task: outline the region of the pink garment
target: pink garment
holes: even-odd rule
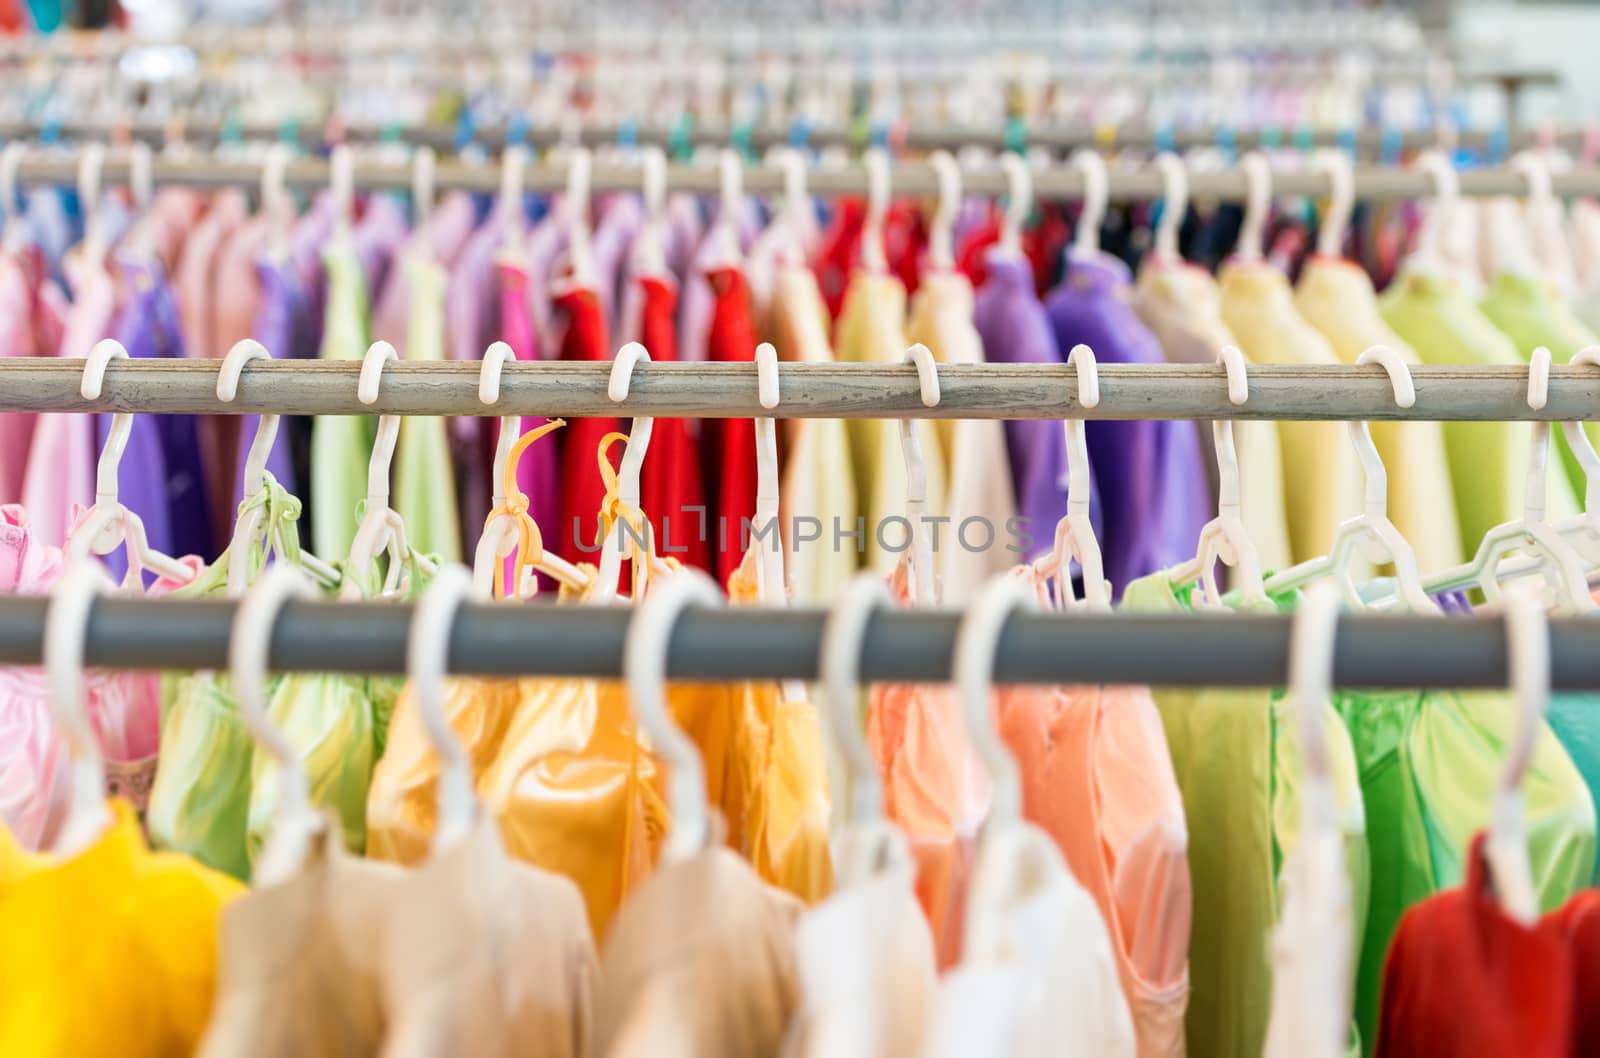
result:
[[[96,451],[95,416],[75,413],[43,413],[38,417],[22,492],[23,502],[29,512],[35,538],[45,543],[59,545],[65,541],[74,506],[93,503]],[[115,307],[115,286],[104,262],[92,262],[75,250],[62,261],[74,297],[65,319],[58,355],[65,359],[85,359],[94,344],[109,334]]]
[[[161,262],[165,274],[174,275],[178,266],[185,241],[204,211],[205,197],[193,188],[165,187],[155,193],[146,221],[152,248]]]
[[[59,346],[63,296],[53,282],[42,281],[43,263],[36,252],[25,251],[19,256],[0,253],[0,357],[31,357],[52,355]],[[21,498],[37,416],[29,413],[9,412],[0,415],[0,503],[14,502]]]
[[[0,668],[0,818],[25,849],[36,850],[51,844],[70,798],[68,756],[50,714],[48,685],[43,671],[33,668]],[[105,757],[108,793],[128,799],[141,811],[147,802],[157,760],[160,716],[160,675],[156,672],[89,672],[85,679],[87,719]],[[48,592],[63,571],[61,549],[41,542],[32,531],[26,511],[18,505],[0,506],[0,593],[41,594]],[[182,585],[162,579],[149,592],[160,595]],[[197,557],[183,559],[193,578],[202,567]]]
[[[245,221],[248,211],[245,193],[236,189],[229,189],[217,193],[208,212],[195,226],[187,239],[174,277],[186,356],[207,359],[220,358],[227,350],[218,346],[215,329],[215,312],[216,272],[223,246],[234,231]]]
[[[503,211],[496,209],[469,235],[450,270],[445,301],[446,355],[452,360],[479,361],[489,343],[501,337],[494,265],[506,228]],[[493,430],[486,430],[481,418],[462,416],[452,419],[450,432],[452,455],[459,491],[458,504],[462,519],[463,539],[477,539],[490,507],[489,473],[493,447]]]
[[[238,341],[255,336],[255,323],[262,302],[262,288],[256,258],[265,250],[273,229],[270,217],[259,212],[227,233],[214,258],[214,266],[209,286],[212,303],[210,307],[212,353],[219,358],[226,355]],[[228,540],[235,517],[233,470],[239,465],[240,417],[219,415],[200,418],[197,423],[203,469],[206,477],[205,495],[210,499],[213,540]],[[289,357],[287,349],[268,349],[273,358]]]

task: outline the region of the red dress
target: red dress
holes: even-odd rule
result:
[[[651,525],[659,553],[710,573],[710,536],[705,507],[705,492],[698,452],[685,419],[656,419],[641,475],[641,503]],[[678,295],[676,283],[670,277],[644,276],[637,279],[643,298],[639,337],[655,363],[677,360],[675,319]]]
[[[754,516],[757,485],[756,447],[753,420],[747,419],[706,420],[702,427],[702,464],[706,494],[711,499],[710,548],[715,557],[713,572],[720,584],[724,584],[739,565],[745,551],[747,526]],[[756,342],[747,281],[737,266],[710,269],[708,277],[715,299],[709,337],[709,362],[753,364]]]
[[[561,445],[558,502],[559,520],[556,535],[545,542],[558,554],[582,554],[597,562],[598,518],[607,490],[597,465],[597,453],[604,436],[621,428],[616,416],[571,418],[560,433]],[[612,359],[605,317],[595,291],[578,288],[561,293],[554,301],[556,311],[566,316],[566,328],[561,347],[561,360],[606,362]],[[620,456],[621,445],[612,449],[613,466]]]

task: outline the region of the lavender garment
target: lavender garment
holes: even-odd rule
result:
[[[1465,591],[1456,590],[1436,593],[1432,597],[1445,615],[1471,615],[1474,611]]]
[[[1198,433],[1191,421],[1094,421],[1088,422],[1086,430],[1092,469],[1102,503],[1104,531],[1101,540],[1106,575],[1117,591],[1136,579],[1192,557],[1200,530],[1209,517],[1210,501]],[[1076,343],[1087,344],[1101,364],[1163,364],[1165,360],[1156,337],[1135,315],[1130,300],[1130,274],[1124,262],[1103,253],[1081,258],[1069,253],[1062,281],[1046,300],[1046,311],[1063,359]]]
[[[283,355],[299,358],[315,357],[316,353],[307,301],[292,264],[263,258],[257,262],[257,273],[261,287],[261,296],[254,326],[255,338],[270,350],[283,350]],[[292,458],[291,433],[296,425],[295,420],[283,419],[265,467],[289,493],[295,493],[297,479]],[[250,446],[249,439],[254,438],[260,425],[259,415],[248,415],[242,423],[233,501],[238,504],[243,498],[244,469]]]
[[[380,304],[394,259],[410,231],[405,209],[394,195],[380,194],[372,197],[365,212],[353,230],[353,242],[357,258],[361,263],[371,304]]]
[[[450,270],[445,298],[446,355],[453,360],[480,361],[487,346],[498,337],[500,326],[495,264],[506,231],[505,212],[497,206],[467,239]],[[481,418],[462,416],[450,420],[451,451],[459,494],[457,498],[463,525],[463,539],[474,539],[490,509],[489,474],[483,470],[487,447],[485,438],[492,435]]]
[[[557,315],[554,311],[551,290],[552,279],[567,247],[568,228],[559,197],[552,199],[548,211],[529,233],[525,245],[530,294],[530,307],[540,351],[558,350],[562,344]],[[541,354],[541,359],[554,357]]]
[[[668,265],[681,284],[687,280],[695,253],[704,237],[705,224],[697,201],[693,196],[681,193],[670,196],[667,203],[668,235],[665,257]]]
[[[183,415],[135,416],[119,477],[119,499],[144,520],[149,546],[168,555],[215,555],[195,417]],[[118,259],[127,300],[113,326],[113,334],[134,358],[183,358],[183,342],[176,298],[159,262]],[[103,447],[109,434],[112,415],[99,415],[97,424],[98,442]],[[113,575],[120,578],[127,568],[124,554],[119,550],[109,557]]]
[[[987,363],[1059,363],[1061,359],[1048,318],[1035,293],[1031,269],[1027,260],[997,251],[990,254],[988,277],[975,296],[974,322],[981,339]],[[1024,556],[1029,560],[1050,551],[1056,526],[1066,513],[1067,464],[1064,433],[1060,423],[1046,420],[1006,421],[1005,429],[1018,513],[1033,543]],[[1099,532],[1099,495],[1091,493],[1091,515]]]
[[[290,235],[289,258],[294,275],[307,300],[307,308],[312,324],[311,342],[313,349],[320,347],[326,303],[322,250],[332,236],[336,214],[335,205],[331,194],[324,192],[317,197],[311,206],[295,225]]]
[[[709,334],[715,299],[707,274],[709,270],[722,263],[722,253],[716,236],[717,226],[715,222],[705,228],[692,258],[688,275],[681,278],[678,334],[679,338],[678,356],[681,361],[704,361],[708,355]],[[736,220],[740,254],[748,252],[762,228],[759,206],[752,198],[743,198]]]
[[[644,221],[643,204],[637,196],[629,194],[607,196],[593,235],[592,245],[597,291],[612,334],[621,334],[622,293],[627,255]]]
[[[75,239],[74,226],[59,191],[53,187],[41,187],[27,191],[24,210],[25,222],[30,240],[41,250],[52,278],[59,283],[66,282],[61,260]]]

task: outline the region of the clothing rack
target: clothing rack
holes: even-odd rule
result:
[[[260,183],[261,162],[181,154],[156,156],[150,169],[153,183],[205,187],[251,187]],[[1366,201],[1413,200],[1434,195],[1434,179],[1424,171],[1397,167],[1357,167],[1353,174],[1355,198]],[[23,157],[17,173],[20,184],[72,185],[78,177],[78,158],[75,152],[40,148]],[[1163,196],[1163,177],[1154,167],[1113,167],[1108,172],[1108,198],[1113,201],[1150,201]],[[865,195],[869,176],[861,164],[806,166],[807,192],[825,195]],[[436,167],[435,189],[493,192],[500,187],[501,173],[495,165],[442,161]],[[1194,169],[1188,174],[1191,198],[1244,202],[1248,192],[1244,170],[1232,167],[1217,171]],[[1528,177],[1509,167],[1461,170],[1458,187],[1462,195],[1526,195]],[[1083,197],[1086,181],[1081,171],[1063,162],[1032,169],[1033,196],[1040,200],[1074,200]],[[355,159],[354,185],[364,189],[406,191],[414,185],[411,165],[368,158]],[[1274,196],[1321,196],[1331,192],[1329,175],[1309,169],[1275,169],[1271,178]],[[892,167],[889,179],[891,194],[932,196],[938,193],[936,171],[924,162],[903,162]],[[716,166],[668,166],[667,189],[713,195],[719,190],[720,176]],[[589,187],[595,192],[642,190],[644,170],[638,165],[594,165]],[[1552,191],[1559,196],[1600,195],[1600,166],[1586,166],[1552,174]],[[1008,192],[1008,180],[1001,168],[961,168],[963,194],[1000,198]],[[286,166],[285,184],[315,190],[330,185],[330,169],[326,160],[300,159]],[[776,165],[755,163],[743,166],[742,191],[749,193],[778,193],[784,190],[784,171]],[[566,187],[568,168],[558,162],[529,165],[523,183],[525,191],[554,192]],[[101,173],[105,184],[126,184],[131,175],[127,156],[106,157]]]
[[[1287,676],[1291,615],[1029,613],[1013,615],[1001,636],[994,670],[997,682],[1145,684],[1191,686],[1284,686]],[[625,606],[531,605],[468,604],[460,610],[450,635],[449,670],[462,675],[620,677],[624,642],[633,610]],[[1364,614],[1339,618],[1333,678],[1337,687],[1504,688],[1508,682],[1505,621],[1495,616],[1436,617]],[[674,678],[716,681],[817,678],[825,610],[736,608],[689,608],[671,637],[667,671]],[[108,597],[95,601],[86,636],[86,665],[116,669],[226,669],[235,601]],[[273,629],[270,665],[275,670],[404,673],[410,603],[288,602]],[[949,680],[960,611],[883,611],[869,619],[859,673],[865,681],[941,682]],[[1591,618],[1550,619],[1552,688],[1562,690],[1600,688],[1599,628]],[[47,596],[0,596],[0,665],[38,665],[41,660]]]
[[[215,395],[220,360],[116,359],[109,364],[98,400],[80,395],[84,361],[47,358],[0,359],[0,412],[17,411],[327,415],[480,415],[845,418],[1437,420],[1460,421],[1578,421],[1600,417],[1600,370],[1562,365],[1551,368],[1547,404],[1536,410],[1527,401],[1528,371],[1515,367],[1410,367],[1416,399],[1410,408],[1396,405],[1391,381],[1380,366],[1249,366],[1249,395],[1242,405],[1229,401],[1224,368],[1210,365],[1098,365],[1100,402],[1091,409],[1077,404],[1076,368],[1063,364],[938,365],[939,404],[924,406],[916,370],[911,364],[782,364],[779,368],[780,403],[775,409],[760,405],[755,365],[698,363],[640,364],[634,369],[627,400],[613,403],[607,395],[610,363],[518,362],[504,366],[499,403],[485,406],[479,399],[480,364],[473,362],[395,362],[384,367],[376,401],[366,405],[357,396],[360,361],[255,361],[244,367],[234,401],[224,402]]]

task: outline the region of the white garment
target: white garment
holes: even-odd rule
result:
[[[1349,1051],[1353,930],[1350,885],[1343,863],[1343,838],[1336,827],[1322,827],[1303,836],[1291,853],[1280,884],[1285,898],[1272,942],[1273,993],[1263,1058],[1343,1058]]]

